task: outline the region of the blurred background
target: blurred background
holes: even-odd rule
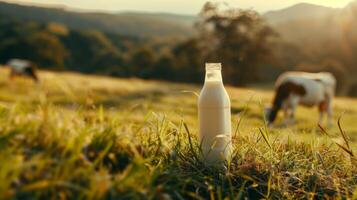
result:
[[[49,1],[35,0],[13,1],[0,1],[0,62],[3,66],[13,57],[32,61],[41,69],[56,71],[71,71],[120,77],[135,77],[147,79],[158,79],[178,82],[199,83],[203,81],[204,62],[223,62],[225,83],[235,86],[262,85],[272,85],[277,76],[284,71],[297,70],[314,72],[325,71],[333,72],[338,81],[338,95],[357,96],[357,22],[357,1],[340,1],[335,0],[325,1],[313,0],[303,3],[294,0],[284,1],[243,0],[239,1],[215,2],[177,0],[169,1],[160,0],[144,1],[104,0],[100,1],[84,0],[73,1],[65,0],[55,0]]]

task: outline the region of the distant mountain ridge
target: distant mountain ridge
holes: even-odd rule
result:
[[[264,14],[263,16],[269,23],[274,24],[290,21],[305,19],[312,18],[316,18],[323,17],[335,12],[339,9],[324,6],[306,3],[300,3],[290,7],[279,10],[274,11],[270,11]]]
[[[192,26],[196,17],[191,16],[163,13],[144,13],[128,12],[116,14],[100,13],[83,13],[63,10],[63,8],[49,8],[33,6],[28,6],[10,3],[0,2],[0,16],[5,17],[9,19],[30,21],[34,21],[43,23],[54,22],[63,24],[73,29],[96,29],[105,32],[142,37],[161,36],[188,36],[194,34],[194,30]]]

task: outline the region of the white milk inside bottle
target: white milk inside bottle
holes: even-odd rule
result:
[[[200,94],[198,102],[199,130],[199,138],[201,145],[204,160],[208,164],[218,164],[224,162],[230,156],[231,148],[231,117],[230,100],[223,84],[221,72],[221,63],[206,63],[206,73],[204,86]]]

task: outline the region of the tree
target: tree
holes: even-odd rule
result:
[[[131,58],[131,68],[132,74],[134,74],[142,78],[147,78],[152,77],[152,76],[154,72],[153,68],[156,60],[154,51],[150,48],[145,46],[140,48],[134,52]]]
[[[65,48],[57,37],[47,32],[42,31],[44,32],[39,32],[32,35],[26,39],[27,47],[29,48],[28,51],[29,56],[34,62],[38,63],[42,66],[40,67],[51,68],[63,68],[64,66],[64,61],[66,54]]]
[[[0,37],[2,41],[0,45],[0,60],[4,63],[13,58],[18,58],[27,59],[32,61],[36,63],[39,67],[56,69],[63,68],[64,64],[64,60],[67,54],[66,50],[61,42],[56,35],[52,34],[45,30],[42,30],[40,26],[30,23],[26,24],[22,23],[9,22],[7,23],[1,24],[0,28],[2,31]]]
[[[160,57],[160,58],[155,65],[153,76],[153,78],[168,80],[175,80],[175,61],[171,54],[166,54]]]
[[[202,81],[204,77],[204,70],[203,66],[207,56],[205,53],[207,52],[202,45],[203,43],[197,38],[193,38],[179,44],[172,50],[175,57],[175,69],[176,73],[175,80],[179,81],[196,82]]]
[[[246,84],[259,78],[259,69],[273,60],[272,48],[274,39],[277,35],[269,26],[267,26],[257,13],[250,10],[232,9],[220,10],[218,4],[206,3],[203,8],[200,14],[202,19],[197,25],[200,32],[200,36],[199,40],[205,44],[204,50],[209,51],[207,61],[214,62],[222,62],[224,67],[223,72],[226,78],[226,82],[236,85]]]
[[[122,63],[122,59],[120,55],[118,50],[114,47],[109,39],[105,35],[100,32],[94,31],[71,31],[68,36],[63,37],[62,40],[64,44],[68,50],[70,54],[69,59],[66,60],[66,64],[69,69],[89,73],[95,73],[107,71],[111,68],[115,66],[120,66]]]

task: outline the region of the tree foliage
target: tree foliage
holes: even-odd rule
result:
[[[27,24],[15,23],[15,27],[12,23],[1,23],[0,28],[2,31],[0,38],[2,38],[2,43],[0,43],[0,59],[3,63],[12,58],[21,58],[28,59],[41,64],[41,67],[50,68],[56,67],[58,68],[62,68],[65,60],[66,52],[63,45],[59,39],[54,35],[41,29],[41,27],[35,24]]]
[[[251,10],[231,9],[221,10],[217,4],[207,3],[203,8],[200,15],[202,19],[198,24],[201,35],[202,41],[205,45],[204,49],[208,50],[208,60],[212,62],[222,62],[224,66],[224,72],[228,82],[235,85],[239,85],[248,83],[259,78],[260,68],[272,62],[273,54],[272,54],[274,38],[278,35],[260,18],[259,14]]]

